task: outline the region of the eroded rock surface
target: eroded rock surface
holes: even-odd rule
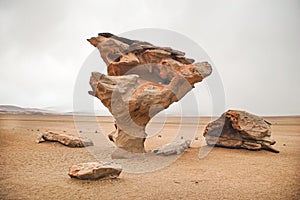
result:
[[[150,119],[159,112],[169,107],[173,102],[177,102],[188,92],[193,88],[195,83],[200,82],[212,73],[212,68],[208,62],[194,63],[193,59],[184,57],[185,53],[166,47],[158,47],[146,42],[137,41],[119,37],[109,33],[102,33],[88,40],[91,44],[99,49],[102,58],[106,64],[108,76],[97,72],[93,72],[89,82],[93,90],[88,93],[100,99],[113,115],[116,121],[116,131],[110,135],[110,140],[114,141],[117,146],[129,152],[140,153],[144,153],[144,144],[146,136],[145,128]]]
[[[110,179],[117,178],[120,174],[122,171],[122,166],[118,164],[112,163],[111,163],[89,162],[87,163],[82,163],[75,165],[74,165],[69,168],[69,172],[68,174],[71,178],[84,179],[96,180],[99,179]]]
[[[47,132],[43,133],[39,133],[36,139],[36,142],[39,143],[47,141],[54,142],[58,142],[66,146],[73,147],[78,147],[93,146],[93,142],[90,139],[82,137],[78,137],[66,134],[50,132]]]
[[[261,117],[254,115],[244,111],[234,110],[229,110],[216,120],[208,124],[205,129],[203,136],[204,136],[208,145],[214,145],[223,147],[236,148],[242,148],[252,150],[258,150],[263,149],[278,153],[279,151],[270,146],[275,144],[275,141],[271,137],[271,132],[270,123],[265,120]]]

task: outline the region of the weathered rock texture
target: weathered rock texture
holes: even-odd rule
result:
[[[93,144],[93,143],[90,139],[82,137],[78,137],[66,134],[50,132],[45,132],[47,133],[39,133],[36,139],[36,142],[39,143],[47,141],[56,142],[58,142],[66,146],[73,147],[79,147],[92,146]]]
[[[252,150],[258,150],[263,149],[278,153],[279,151],[270,146],[276,143],[271,137],[271,131],[270,126],[271,124],[262,118],[244,111],[233,110],[229,110],[216,120],[208,124],[205,129],[204,134],[206,141],[208,145],[214,145],[223,147],[236,148],[242,148]]]
[[[102,33],[97,36],[87,40],[93,45],[99,49],[102,58],[106,64],[108,76],[97,72],[93,72],[89,82],[93,90],[88,93],[100,99],[113,115],[116,121],[116,131],[110,135],[110,139],[114,141],[117,146],[129,152],[140,153],[144,153],[144,143],[146,136],[145,127],[152,117],[162,110],[168,108],[170,104],[179,100],[189,91],[193,88],[195,83],[199,82],[211,74],[211,67],[208,62],[194,63],[194,59],[184,58],[185,53],[166,47],[157,47],[149,43],[118,37],[108,33]]]
[[[153,154],[154,153],[158,155],[162,155],[166,156],[173,155],[177,155],[183,153],[186,149],[190,147],[191,141],[192,140],[186,140],[182,139],[168,144],[164,146],[157,149],[153,150]]]
[[[110,163],[90,162],[86,163],[81,163],[70,167],[68,175],[72,178],[85,179],[97,180],[98,179],[110,179],[117,178],[120,174],[122,171],[122,166],[118,164]]]

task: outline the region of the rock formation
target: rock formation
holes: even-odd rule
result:
[[[93,144],[93,143],[90,139],[82,137],[78,137],[66,134],[50,132],[45,132],[47,133],[39,133],[36,139],[36,142],[39,143],[47,141],[56,142],[58,142],[66,146],[73,147],[79,147],[92,146]]]
[[[270,126],[271,124],[262,118],[244,111],[230,110],[225,113],[221,115],[221,117],[214,121],[208,124],[205,129],[203,136],[204,136],[208,145],[214,145],[223,147],[236,148],[242,148],[252,150],[258,150],[263,149],[278,153],[279,151],[270,146],[276,143],[271,137],[271,131]]]
[[[119,37],[109,33],[100,33],[98,37],[94,37],[88,40],[91,44],[99,49],[102,58],[107,66],[108,76],[97,72],[93,72],[90,79],[90,84],[93,90],[88,93],[100,99],[113,115],[116,121],[116,129],[110,137],[118,147],[126,151],[136,153],[144,153],[144,142],[146,137],[145,128],[150,119],[160,111],[169,107],[173,102],[177,102],[188,92],[193,88],[195,83],[200,82],[206,77],[210,75],[212,70],[210,64],[206,62],[194,63],[194,59],[184,58],[185,53],[166,47],[158,47],[146,42],[137,41]]]
[[[122,166],[118,164],[110,163],[90,162],[86,163],[81,163],[70,167],[68,175],[72,178],[85,179],[95,180],[100,179],[110,179],[117,178],[120,174],[122,171]]]

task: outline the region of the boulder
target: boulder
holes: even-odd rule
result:
[[[88,93],[98,98],[109,109],[116,121],[116,129],[114,133],[110,134],[109,139],[115,143],[117,147],[129,152],[136,153],[145,153],[144,144],[147,135],[145,131],[145,128],[151,118],[161,111],[168,108],[171,104],[180,100],[187,93],[194,88],[194,84],[198,83],[211,74],[212,70],[211,65],[207,62],[194,63],[194,59],[184,57],[185,53],[168,47],[159,47],[146,42],[128,39],[116,36],[110,33],[100,33],[97,37],[93,37],[87,40],[94,46],[97,47],[103,60],[107,66],[107,75],[97,72],[93,72],[90,79],[90,83],[92,90]]]
[[[66,146],[73,147],[78,147],[93,146],[93,142],[89,139],[84,137],[79,137],[71,135],[60,133],[48,132],[44,132],[46,133],[39,133],[36,139],[36,142],[39,143],[47,141],[54,142],[58,142]]]
[[[117,178],[120,174],[122,171],[122,166],[118,164],[110,163],[90,162],[86,163],[81,163],[70,167],[68,175],[72,178],[83,179],[97,180],[98,179],[110,179]]]
[[[263,149],[278,153],[279,151],[270,146],[275,144],[275,141],[271,137],[271,132],[270,123],[265,120],[261,117],[251,114],[245,111],[233,110],[229,110],[220,116],[221,117],[207,125],[203,134],[205,138],[208,145],[214,145],[222,147],[237,148],[242,148],[250,150],[259,150]]]
[[[166,156],[173,155],[177,155],[183,153],[188,147],[189,149],[190,143],[191,145],[191,140],[187,140],[181,139],[176,141],[175,141],[171,143],[164,145],[164,146],[157,149],[153,150],[153,154],[154,153],[158,155],[162,155]]]

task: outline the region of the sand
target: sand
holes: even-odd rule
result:
[[[181,126],[186,133],[196,130],[196,134],[198,138],[184,154],[168,166],[156,171],[144,173],[136,173],[122,172],[119,179],[111,180],[85,181],[72,179],[67,175],[68,169],[71,165],[82,162],[97,161],[87,148],[70,148],[57,143],[48,143],[35,144],[36,133],[48,130],[76,134],[76,131],[72,116],[12,115],[0,115],[0,164],[1,168],[0,185],[0,199],[300,199],[300,117],[270,117],[266,119],[272,123],[273,138],[277,141],[275,147],[280,150],[279,154],[266,151],[250,151],[239,149],[213,148],[207,156],[201,159],[198,156],[203,139],[202,135],[205,124],[211,119],[202,117],[197,125],[197,120],[185,118],[184,122]],[[171,141],[176,135],[180,123],[180,118],[169,117],[163,127],[159,122],[164,120],[158,120],[149,127],[150,137],[146,143],[146,149],[150,150]],[[76,124],[77,130],[87,134],[109,134],[113,129],[112,119],[108,117],[99,117],[100,127],[96,127],[88,120],[83,120]]]

